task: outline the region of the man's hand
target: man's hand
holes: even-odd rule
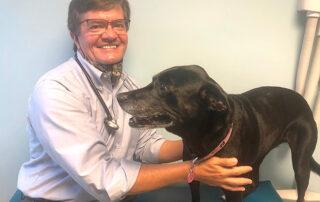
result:
[[[253,169],[249,166],[237,166],[238,160],[235,158],[225,158],[213,157],[200,164],[195,166],[193,170],[195,174],[195,179],[211,186],[218,186],[224,189],[232,191],[245,191],[244,185],[251,184],[253,181],[247,178],[239,177],[240,175],[245,174],[251,171]]]

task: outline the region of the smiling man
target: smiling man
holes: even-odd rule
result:
[[[123,59],[124,55],[127,47],[128,39],[127,31],[130,21],[127,16],[125,19],[122,9],[120,5],[118,5],[111,9],[107,12],[103,11],[89,11],[81,16],[80,19],[78,30],[75,30],[75,33],[71,31],[71,36],[75,43],[78,50],[80,50],[82,56],[95,65],[101,64],[106,65],[117,63]]]
[[[166,141],[153,130],[139,130],[132,128],[128,125],[130,116],[120,108],[116,98],[117,94],[131,90],[137,89],[137,85],[122,69],[122,61],[126,51],[128,40],[128,32],[130,21],[130,9],[127,0],[72,0],[69,7],[68,22],[68,27],[74,43],[75,56],[42,76],[35,86],[29,101],[27,130],[30,135],[30,160],[22,165],[18,179],[18,188],[22,192],[21,201],[72,201],[77,202],[130,200],[131,195],[155,189],[179,182],[186,182],[192,165],[191,161],[169,164],[160,164],[182,159],[183,146],[181,141]],[[214,157],[196,166],[193,170],[196,179],[210,185],[219,186],[229,190],[242,191],[245,184],[252,182],[248,179],[237,176],[249,172],[252,168],[245,166],[237,166],[237,160],[233,158],[223,159]]]

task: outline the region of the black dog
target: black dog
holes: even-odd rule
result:
[[[133,115],[130,121],[130,126],[140,128],[154,128],[163,127],[182,138],[185,146],[184,151],[184,160],[189,160],[195,157],[204,158],[222,143],[226,145],[215,155],[222,157],[237,157],[240,165],[249,165],[253,166],[253,171],[245,176],[253,179],[253,184],[246,186],[246,192],[233,192],[224,190],[227,202],[241,202],[243,197],[250,193],[257,187],[259,180],[259,166],[268,152],[283,142],[287,142],[291,148],[293,165],[298,193],[298,202],[304,202],[304,197],[309,181],[310,169],[320,175],[320,166],[312,157],[317,141],[317,127],[312,112],[303,97],[291,90],[277,87],[265,87],[257,88],[241,94],[236,95],[228,94],[198,66],[182,66],[171,68],[160,73],[153,77],[153,82],[144,88],[118,95],[118,101],[124,110]],[[191,185],[192,201],[200,201],[199,182],[192,181]]]

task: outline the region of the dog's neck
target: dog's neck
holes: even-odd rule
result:
[[[193,119],[185,122],[180,125],[176,125],[165,129],[170,132],[180,136],[183,140],[187,150],[189,150],[188,153],[191,153],[193,157],[197,157],[202,158],[204,157],[214,150],[228,135],[230,128],[232,128],[233,116],[232,110],[222,115],[212,114],[200,120],[198,119]]]
[[[219,152],[228,142],[232,133],[233,125],[233,123],[229,130],[227,134],[223,140],[218,144],[218,146],[213,149],[209,154],[204,157],[200,159],[197,159],[196,164],[200,164],[201,162],[205,161],[214,156],[215,156],[215,154]],[[198,158],[197,156],[196,158]]]
[[[233,125],[234,124],[230,123],[216,131],[214,133],[210,132],[205,134],[201,134],[200,130],[196,133],[181,136],[183,140],[185,147],[186,150],[187,148],[187,153],[191,154],[192,158],[200,158],[198,159],[204,158],[209,155],[210,157],[207,158],[209,158],[215,155],[217,153],[224,147],[229,140],[231,136]],[[199,136],[200,134],[204,136]]]

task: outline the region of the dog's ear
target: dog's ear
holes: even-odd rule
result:
[[[226,94],[217,84],[213,84],[209,83],[200,88],[199,92],[199,96],[201,100],[202,104],[203,104],[208,107],[206,108],[210,111],[216,111],[221,112],[227,110],[229,105],[227,99]]]

